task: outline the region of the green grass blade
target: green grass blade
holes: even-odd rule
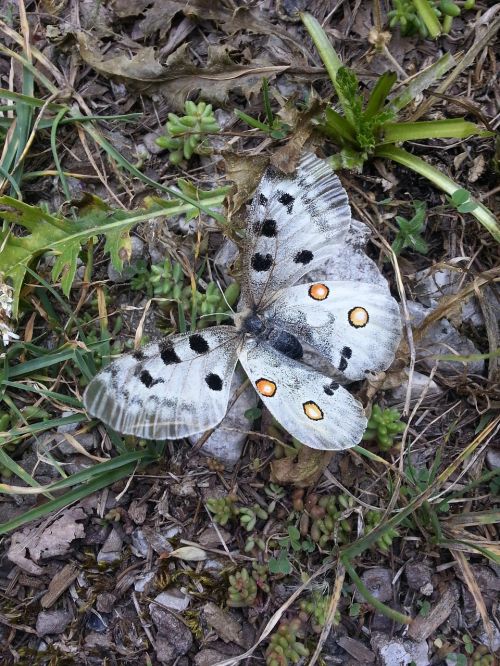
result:
[[[381,157],[392,160],[410,169],[426,178],[440,189],[450,196],[458,190],[463,189],[443,173],[420,158],[410,153],[403,149],[390,145],[384,145],[382,146],[377,146],[374,153],[374,157]],[[471,197],[471,201],[476,204],[476,208],[470,213],[484,226],[497,242],[500,242],[500,227],[498,222],[490,210],[485,206]]]
[[[385,72],[377,81],[369,97],[364,113],[365,117],[370,118],[380,111],[397,79],[397,75],[393,72]]]
[[[29,522],[42,518],[55,511],[70,505],[99,490],[110,485],[116,481],[129,476],[134,470],[136,464],[129,464],[99,476],[88,483],[44,504],[36,507],[4,523],[0,523],[0,534],[5,534]]]
[[[463,117],[451,119],[428,121],[393,123],[386,123],[383,127],[383,140],[379,143],[393,143],[407,141],[412,141],[429,139],[452,138],[464,139],[474,135],[483,136],[492,136],[491,132],[483,130],[474,123],[466,121]]]

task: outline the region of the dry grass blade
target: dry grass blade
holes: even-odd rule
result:
[[[489,618],[487,609],[480,589],[468,561],[463,553],[450,547],[451,553],[461,570],[466,584],[474,599],[477,609],[480,614],[491,645],[493,644],[493,628]]]
[[[325,623],[319,638],[314,652],[309,662],[308,666],[314,666],[320,656],[323,646],[327,639],[333,625],[333,621],[338,608],[338,604],[340,599],[345,578],[345,569],[341,562],[339,561],[336,568],[335,577],[335,583],[331,598]]]

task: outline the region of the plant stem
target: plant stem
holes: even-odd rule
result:
[[[355,584],[359,591],[369,604],[385,616],[398,623],[405,624],[409,624],[412,622],[412,618],[397,611],[391,608],[380,601],[374,596],[371,593],[359,577],[350,563],[349,559],[345,556],[341,557],[341,561],[354,584]]]
[[[374,156],[390,159],[410,169],[426,178],[451,197],[457,190],[463,189],[458,184],[440,171],[420,158],[403,149],[390,145],[383,145],[375,147]],[[488,231],[494,238],[498,242],[500,242],[500,227],[492,212],[484,205],[471,197],[471,201],[477,205],[471,213]]]

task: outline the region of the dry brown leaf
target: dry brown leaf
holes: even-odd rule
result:
[[[227,34],[231,35],[239,31],[244,30],[258,34],[277,35],[287,42],[292,43],[300,51],[307,55],[305,46],[296,39],[287,30],[280,26],[264,20],[258,14],[259,9],[254,9],[243,6],[234,8],[229,2],[226,7],[223,1],[213,2],[213,0],[153,0],[138,0],[116,0],[113,6],[115,14],[121,18],[127,18],[144,14],[144,18],[140,22],[137,27],[140,34],[148,36],[158,32],[161,38],[169,31],[172,21],[176,14],[181,13],[187,18],[213,21]]]
[[[463,553],[450,547],[450,552],[459,566],[468,589],[474,599],[477,608],[482,618],[483,624],[491,643],[493,642],[493,628],[490,621],[487,610],[481,591],[468,561]]]
[[[289,125],[293,127],[293,133],[286,140],[286,144],[280,148],[271,156],[271,164],[284,173],[292,173],[295,169],[306,144],[314,128],[311,122],[312,118],[317,115],[320,108],[319,100],[314,99],[308,110],[302,113],[298,112],[295,108],[286,107],[277,115]]]
[[[320,451],[304,446],[300,449],[297,460],[287,457],[271,462],[271,480],[276,483],[281,484],[292,484],[298,487],[306,487],[314,484],[319,478],[333,456],[333,452],[329,451]]]
[[[234,192],[230,195],[228,205],[228,212],[229,216],[235,215],[245,203],[249,200],[255,189],[268,163],[268,158],[264,155],[260,155],[248,156],[229,152],[225,152],[224,155],[226,179],[235,183]]]
[[[210,47],[206,67],[199,67],[193,64],[187,53],[189,46],[186,42],[168,57],[165,64],[158,62],[156,50],[152,47],[144,47],[131,57],[126,54],[121,54],[105,60],[98,43],[85,33],[79,31],[77,38],[81,57],[90,66],[102,75],[116,78],[144,93],[162,92],[168,99],[171,107],[180,110],[184,108],[184,102],[192,93],[199,92],[205,100],[220,104],[224,102],[229,91],[238,92],[247,96],[260,89],[262,78],[271,78],[288,69],[288,66],[267,66],[259,64],[239,65],[231,61],[223,47]]]

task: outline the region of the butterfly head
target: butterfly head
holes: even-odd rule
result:
[[[262,334],[266,329],[266,325],[263,319],[259,315],[254,312],[250,311],[247,315],[242,321],[241,327],[244,332],[252,336],[258,336]]]

